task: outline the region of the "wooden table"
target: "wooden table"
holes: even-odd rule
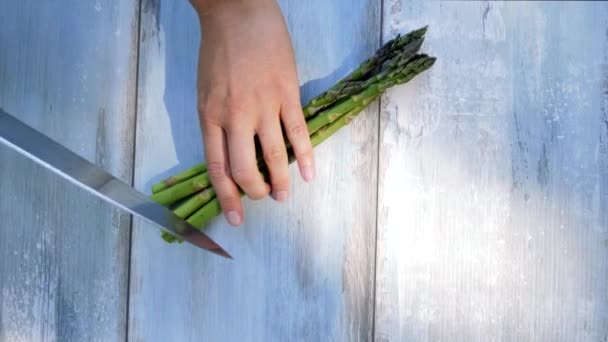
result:
[[[118,341],[368,341],[608,341],[608,5],[604,3],[523,3],[348,0],[281,0],[293,39],[304,101],[328,87],[394,35],[430,24],[424,50],[439,58],[430,72],[387,94],[341,132],[317,149],[318,177],[313,185],[304,185],[292,167],[292,196],[285,206],[269,200],[245,201],[246,219],[243,229],[232,229],[219,218],[208,231],[234,255],[235,261],[224,260],[187,245],[165,245],[156,229],[115,210],[4,147],[0,147],[0,341]],[[40,1],[1,1],[0,6],[0,106],[90,160],[147,193],[153,182],[202,160],[203,154],[195,107],[195,74],[199,32],[196,18],[187,1],[132,0]]]

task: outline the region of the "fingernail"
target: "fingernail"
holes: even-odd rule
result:
[[[302,167],[302,175],[303,177],[306,182],[310,182],[314,179],[315,173],[314,167],[310,165],[306,165]]]
[[[281,191],[275,192],[273,197],[279,202],[283,202],[287,199],[288,195],[287,191],[283,190]]]
[[[240,225],[241,222],[241,218],[238,212],[234,211],[230,211],[226,213],[226,218],[229,223],[234,226],[236,226]]]

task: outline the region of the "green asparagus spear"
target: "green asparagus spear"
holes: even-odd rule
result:
[[[194,195],[187,200],[174,210],[174,213],[179,217],[183,219],[187,218],[196,211],[216,196],[216,194],[213,188],[210,187]]]
[[[379,49],[374,56],[364,62],[356,69],[327,91],[312,99],[303,109],[305,117],[309,117],[313,115],[337,100],[348,96],[352,94],[344,90],[346,83],[362,80],[376,69],[380,69],[386,61],[393,58],[403,50],[413,51],[414,54],[419,49],[427,29],[426,26],[409,33],[404,36],[398,36],[388,42]]]
[[[152,186],[152,193],[157,193],[185,180],[189,179],[197,175],[206,171],[208,166],[205,164],[199,164],[185,171],[173,176],[166,179]]]
[[[168,206],[196,192],[207,188],[210,184],[209,175],[205,172],[166,189],[162,191],[155,193],[151,196],[151,199],[162,205]]]
[[[393,73],[387,73],[383,79],[369,85],[361,92],[348,98],[326,110],[320,113],[307,122],[309,132],[313,133],[325,125],[332,122],[359,105],[366,105],[370,102],[370,98],[374,98],[375,96],[394,84],[398,78],[411,73],[415,76],[429,67],[434,61],[430,62],[431,56],[421,55],[421,57],[413,61],[397,72]]]

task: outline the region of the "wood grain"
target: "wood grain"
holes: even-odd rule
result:
[[[230,228],[221,217],[207,231],[231,252],[236,260],[227,261],[185,244],[168,246],[159,237],[158,231],[137,220],[134,225],[131,274],[129,336],[136,341],[196,340],[223,341],[339,340],[352,341],[371,340],[376,198],[377,140],[377,110],[372,106],[362,117],[318,149],[316,155],[319,167],[314,185],[306,185],[300,180],[295,167],[291,167],[292,195],[287,205],[279,205],[270,200],[245,201],[246,221],[241,229]],[[142,12],[140,79],[135,172],[136,188],[148,192],[152,183],[167,175],[201,161],[203,156],[196,109],[195,76],[199,37],[197,19],[186,2],[143,1]],[[309,98],[331,85],[374,51],[379,45],[380,10],[378,1],[290,1],[280,1],[292,34],[304,99]]]
[[[608,19],[607,3],[525,2],[440,2],[388,0],[384,2],[384,39],[427,23],[431,26],[423,49],[438,57],[437,65],[423,77],[393,91],[383,98],[380,135],[379,209],[375,339],[381,341],[608,341]]]
[[[120,213],[6,148],[0,145],[0,313],[0,341],[117,341],[125,338],[126,323],[129,217]],[[0,107],[74,151],[130,183],[133,145],[136,56],[137,1],[1,1],[0,6]]]

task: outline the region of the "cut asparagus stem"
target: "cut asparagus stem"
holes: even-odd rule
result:
[[[208,166],[205,164],[199,164],[185,171],[173,176],[166,179],[152,186],[152,193],[156,193],[166,189],[178,183],[182,182],[195,176],[206,171]]]
[[[177,242],[178,243],[182,243],[183,241],[182,239],[175,236],[171,234],[164,231],[161,234],[162,239],[166,242],[169,243],[173,243]]]

